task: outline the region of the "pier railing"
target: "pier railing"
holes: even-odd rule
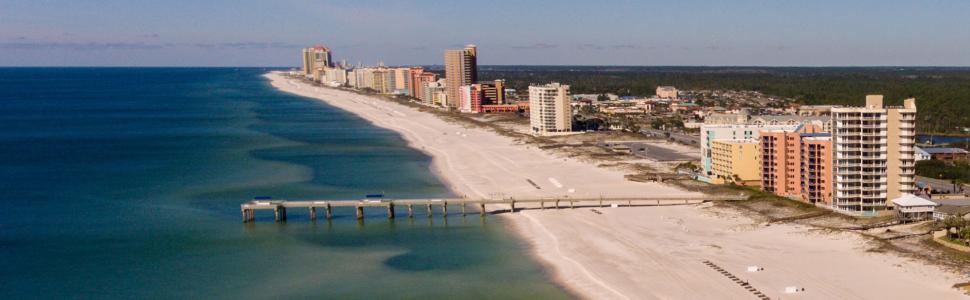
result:
[[[553,197],[524,199],[467,199],[463,198],[419,199],[313,200],[294,201],[280,200],[254,200],[241,204],[242,221],[246,223],[255,221],[255,211],[260,210],[273,210],[275,222],[285,222],[287,218],[287,209],[295,208],[308,210],[310,220],[317,220],[317,208],[324,210],[326,219],[333,219],[333,207],[354,207],[356,211],[356,219],[364,219],[364,208],[384,208],[387,213],[387,218],[392,219],[396,216],[395,207],[406,207],[408,217],[413,217],[415,207],[426,207],[428,217],[433,216],[433,206],[439,206],[443,215],[448,215],[448,205],[459,206],[462,215],[466,215],[466,208],[470,206],[477,206],[479,214],[483,215],[487,214],[486,205],[505,205],[508,211],[515,212],[520,209],[553,209],[583,207],[626,206],[689,204],[711,201],[735,201],[748,199],[745,195],[723,195],[717,196],[704,195],[700,196],[663,196],[577,198],[565,197],[557,198]]]

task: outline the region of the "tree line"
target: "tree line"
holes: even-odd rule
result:
[[[529,84],[539,84],[553,81],[569,84],[573,94],[594,94],[613,93],[619,95],[647,96],[653,95],[658,85],[671,85],[683,90],[752,90],[775,96],[794,99],[804,105],[862,105],[867,94],[885,94],[886,105],[901,105],[903,99],[913,97],[917,98],[918,114],[918,133],[959,133],[962,128],[970,126],[970,68],[905,67],[862,67],[854,68],[842,67],[820,68],[780,67],[775,68],[753,67],[601,67],[579,66],[481,66],[480,71],[481,80],[505,79],[507,86],[525,94]]]

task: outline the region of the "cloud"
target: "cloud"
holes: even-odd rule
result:
[[[537,49],[549,49],[556,48],[559,46],[555,44],[541,43],[537,43],[532,45],[524,46],[511,46],[511,48],[516,49],[524,49],[528,50]]]
[[[604,47],[600,45],[596,44],[588,43],[583,44],[577,45],[577,48],[581,50],[600,50],[604,49]]]
[[[247,49],[291,49],[304,47],[303,45],[281,42],[224,42],[220,43],[197,43],[191,45],[195,47],[207,49],[217,48],[224,49],[238,49],[242,50]]]
[[[112,50],[151,50],[165,48],[171,46],[164,44],[136,43],[116,42],[25,42],[11,42],[9,43],[0,43],[0,49],[19,50],[42,50],[46,49],[53,50],[66,50],[89,51]]]
[[[161,36],[157,33],[152,33],[148,34],[141,35],[138,37],[146,38],[150,38],[155,39],[153,38],[158,38]]]
[[[642,49],[642,45],[630,44],[621,44],[617,45],[613,45],[610,47],[616,50],[637,50]]]

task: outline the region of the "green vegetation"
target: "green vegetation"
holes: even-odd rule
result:
[[[970,127],[970,68],[891,67],[841,68],[802,68],[788,67],[776,68],[754,67],[605,67],[567,66],[491,66],[480,69],[483,80],[505,78],[511,87],[519,91],[527,91],[528,84],[555,81],[570,84],[572,93],[590,93],[595,94],[614,93],[620,95],[653,95],[658,85],[672,85],[683,90],[709,90],[714,89],[759,91],[769,95],[791,98],[808,105],[828,104],[849,105],[862,105],[866,94],[884,94],[889,105],[900,105],[904,98],[913,97],[917,98],[919,124],[917,130],[921,133],[958,133],[962,127]]]
[[[941,228],[942,229],[946,230],[946,239],[952,242],[964,245],[970,245],[970,220],[968,220],[956,217],[948,217],[942,221]]]
[[[970,162],[964,161],[956,161],[950,162],[935,160],[927,160],[925,161],[920,161],[916,163],[916,174],[920,176],[938,179],[951,180],[955,180],[955,183],[970,183]]]

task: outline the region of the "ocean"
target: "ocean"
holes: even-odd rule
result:
[[[278,92],[261,76],[268,68],[0,68],[0,273],[0,299],[66,298],[121,299],[142,298],[208,298],[257,299],[276,298],[382,299],[389,298],[450,299],[570,298],[528,254],[528,246],[514,237],[499,218],[453,214],[387,220],[383,210],[366,211],[368,217],[360,224],[351,209],[337,210],[335,219],[310,222],[305,211],[291,209],[288,224],[274,224],[271,213],[263,212],[255,224],[242,224],[238,205],[258,195],[280,199],[356,199],[375,192],[398,198],[451,196],[449,191],[429,170],[430,158],[407,146],[400,136],[319,101]]]

